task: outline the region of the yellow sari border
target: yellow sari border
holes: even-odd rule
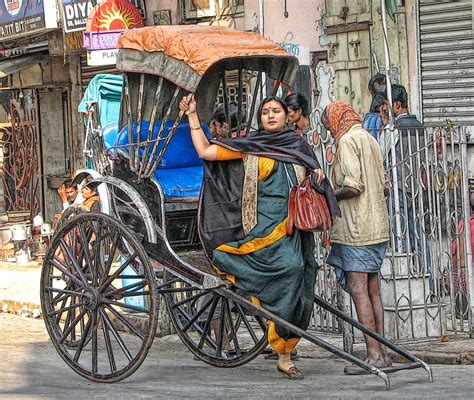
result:
[[[217,250],[229,253],[234,254],[240,255],[247,254],[260,250],[274,243],[286,235],[287,225],[287,217],[281,223],[276,226],[270,234],[264,237],[260,238],[256,238],[250,241],[243,244],[237,248],[231,246],[227,244],[224,244],[218,247],[217,246]]]
[[[284,339],[279,336],[276,330],[276,324],[272,321],[268,321],[268,341],[272,348],[280,354],[290,354],[294,350],[300,339],[301,338],[291,338],[287,340]]]

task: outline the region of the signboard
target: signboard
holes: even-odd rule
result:
[[[57,26],[55,17],[56,9],[53,1],[9,0],[0,0],[0,41],[47,28],[53,28]],[[54,23],[51,23],[51,10],[54,15]],[[45,11],[50,14],[49,16],[45,15]]]
[[[119,49],[110,49],[108,50],[95,50],[87,52],[87,65],[91,66],[95,66],[116,65],[116,57]]]
[[[89,15],[97,4],[97,0],[63,0],[63,28],[65,32],[83,31],[86,27],[87,19]]]
[[[86,30],[89,32],[122,30],[126,29],[139,28],[144,26],[143,19],[138,9],[127,0],[107,0],[96,6],[90,14],[87,21]]]
[[[110,0],[101,1],[99,0],[62,0],[63,16],[63,28],[66,33],[86,30],[86,27],[88,18],[99,3],[109,3]],[[143,20],[142,2],[135,0],[126,1],[114,2],[116,7],[118,3],[123,3],[110,15],[105,15],[106,18],[116,17],[115,14],[119,13],[123,15],[122,9],[129,9],[128,5],[131,4],[134,8],[134,13],[136,9],[140,14],[140,20]],[[137,3],[141,3],[138,6]]]
[[[113,49],[117,47],[117,42],[123,30],[117,31],[110,31],[88,32],[83,32],[83,44],[84,48],[90,50]]]
[[[144,26],[142,17],[138,9],[127,0],[107,0],[95,6],[88,18],[86,28],[87,32],[83,32],[83,39],[84,47],[88,49],[87,56],[87,64],[91,66],[112,65],[116,63],[116,56],[117,52],[116,45],[122,31],[127,29],[143,27]]]

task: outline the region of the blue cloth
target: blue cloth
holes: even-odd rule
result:
[[[97,74],[90,82],[86,89],[82,100],[78,108],[79,112],[86,113],[88,112],[88,105],[95,103],[92,107],[98,114],[101,127],[111,123],[117,124],[118,122],[120,110],[120,104],[123,87],[123,79],[122,75],[104,74]]]
[[[329,256],[328,257],[326,263],[335,268],[336,277],[341,286],[345,290],[347,290],[347,281],[346,276],[347,272],[378,273],[380,270],[388,244],[388,242],[384,242],[365,246],[353,246],[336,243],[332,244]]]
[[[369,131],[372,136],[373,136],[377,141],[383,128],[383,124],[380,115],[377,113],[369,112],[365,114],[362,124],[363,128]]]

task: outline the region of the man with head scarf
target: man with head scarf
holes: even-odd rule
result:
[[[378,274],[386,251],[389,238],[388,221],[388,212],[385,199],[386,182],[381,151],[377,141],[361,125],[361,119],[350,105],[341,101],[336,101],[329,104],[323,112],[322,122],[331,133],[336,143],[336,153],[333,174],[333,183],[341,211],[341,218],[335,219],[331,240],[331,249],[327,262],[335,268],[337,278],[342,287],[351,295],[360,322],[381,335],[384,335],[383,307],[380,294]],[[390,366],[390,361],[383,346],[373,338],[365,335],[367,350],[366,362],[378,367]],[[358,374],[366,372],[357,366],[347,365],[343,371],[348,374]]]

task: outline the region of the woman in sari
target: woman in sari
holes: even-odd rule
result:
[[[213,140],[209,142],[201,128],[194,97],[181,99],[180,107],[188,117],[193,144],[200,158],[205,159],[205,170],[200,209],[200,234],[204,247],[219,270],[227,274],[229,280],[244,292],[252,296],[252,300],[266,309],[302,329],[307,329],[313,307],[315,275],[317,267],[314,257],[314,238],[312,234],[295,229],[292,235],[287,235],[287,222],[289,182],[297,183],[311,171],[314,184],[325,194],[333,213],[338,213],[337,203],[331,188],[309,145],[291,129],[285,129],[287,114],[286,104],[276,98],[265,99],[260,106],[257,117],[260,129],[243,138]],[[303,374],[293,363],[290,357],[300,338],[272,322],[268,322],[268,341],[278,354],[277,369],[291,379],[303,379]]]

